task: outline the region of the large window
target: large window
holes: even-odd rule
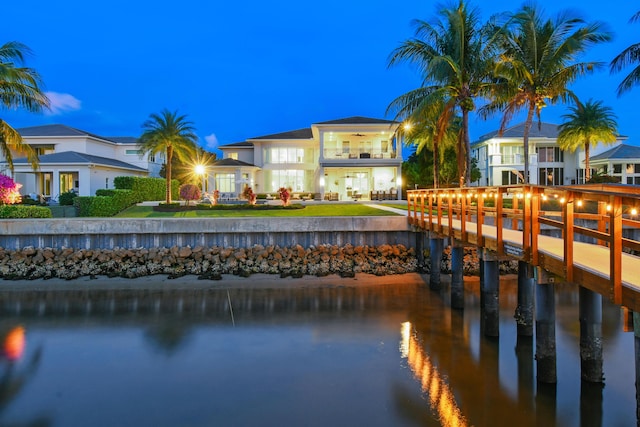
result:
[[[538,155],[538,163],[551,162],[564,162],[563,155],[563,151],[558,147],[537,147],[536,151]]]
[[[296,163],[304,163],[304,152],[305,150],[301,148],[271,148],[268,152],[269,155],[268,160],[269,163],[279,164]]]
[[[539,168],[539,185],[546,185],[550,186],[555,185],[563,185],[564,176],[563,175],[563,168]]]
[[[304,191],[304,170],[275,170],[271,172],[270,179],[271,189],[267,191],[273,192],[277,191],[280,187],[291,188],[295,192],[299,192]]]
[[[221,192],[226,193],[235,193],[236,189],[235,188],[235,173],[219,173],[215,175],[216,189]]]
[[[522,172],[511,169],[513,170],[502,171],[502,185],[513,185],[522,184],[523,182],[522,176]]]

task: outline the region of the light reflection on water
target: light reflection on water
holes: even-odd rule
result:
[[[20,291],[0,293],[0,333],[11,346],[0,363],[0,425],[111,426],[139,425],[160,426],[258,425],[479,426],[526,426],[635,425],[635,402],[633,333],[623,333],[619,309],[606,303],[603,312],[605,388],[580,383],[577,291],[568,285],[557,286],[558,386],[549,387],[536,386],[533,340],[516,340],[514,314],[516,289],[514,281],[502,281],[500,340],[485,339],[481,332],[477,282],[466,282],[465,312],[449,310],[448,292],[436,293],[418,285],[366,286],[360,280],[358,287],[332,287],[317,289],[228,289],[203,289],[143,291]]]

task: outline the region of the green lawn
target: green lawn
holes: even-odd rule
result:
[[[284,209],[262,210],[238,209],[210,210],[197,210],[177,212],[157,212],[153,211],[152,207],[144,206],[133,206],[116,215],[115,217],[126,218],[184,218],[207,217],[303,217],[326,216],[397,216],[394,213],[359,204],[325,204],[321,205],[308,205],[301,209]]]

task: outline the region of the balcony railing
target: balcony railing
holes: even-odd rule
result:
[[[367,149],[354,149],[346,151],[342,149],[324,149],[323,153],[324,159],[350,160],[359,159],[396,159],[396,151],[387,151]]]

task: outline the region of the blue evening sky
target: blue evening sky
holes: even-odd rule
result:
[[[312,123],[358,115],[392,119],[384,113],[391,99],[420,85],[419,76],[408,64],[387,68],[389,53],[403,41],[413,36],[412,19],[432,19],[436,13],[436,2],[423,0],[370,1],[327,0],[312,3],[296,0],[241,0],[220,2],[203,0],[157,1],[113,0],[106,2],[36,0],[28,2],[5,2],[2,7],[3,19],[0,42],[21,41],[35,52],[26,65],[36,68],[42,76],[54,109],[46,115],[0,110],[1,117],[17,128],[58,122],[103,136],[140,136],[142,123],[152,114],[166,108],[185,114],[194,123],[202,145],[210,149],[247,138],[307,127]],[[549,16],[570,8],[589,20],[602,20],[614,34],[614,41],[590,51],[589,59],[607,62],[607,67],[580,82],[573,88],[583,100],[594,98],[613,108],[618,117],[620,133],[629,137],[628,143],[640,145],[640,127],[633,101],[640,96],[640,87],[618,99],[614,91],[626,72],[609,75],[608,62],[624,48],[640,40],[640,23],[630,24],[629,19],[640,7],[632,2],[607,2],[587,0],[539,1]],[[485,18],[494,13],[513,10],[521,4],[507,0],[473,1]],[[471,120],[471,140],[498,127],[498,118],[484,122],[474,116]],[[542,120],[559,124],[567,107],[560,105],[543,109]],[[511,123],[517,124],[523,119],[517,116]]]

